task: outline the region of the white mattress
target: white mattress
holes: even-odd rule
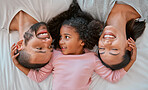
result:
[[[13,43],[18,41],[18,38],[19,36],[17,31],[14,31],[9,33],[5,30],[0,30],[0,90],[51,90],[52,86],[52,75],[50,75],[47,79],[40,83],[37,83],[31,80],[23,73],[15,67],[10,56],[10,48]],[[92,77],[93,80],[91,85],[90,86],[90,90],[131,90],[148,90],[148,53],[147,55],[148,49],[148,23],[147,26],[145,30],[143,35],[136,41],[137,49],[138,53],[136,62],[134,64],[128,72],[123,78],[122,80],[117,83],[111,83],[105,80],[104,80],[99,76],[95,74]]]

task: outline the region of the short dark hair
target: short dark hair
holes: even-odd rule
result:
[[[29,30],[25,32],[24,37],[25,45],[27,46],[28,43],[30,39],[31,39],[35,36],[33,34],[34,32],[36,36],[37,30],[38,30],[40,26],[45,25],[46,26],[48,31],[49,31],[46,23],[44,22],[39,22],[31,26]]]
[[[27,68],[32,69],[40,68],[46,65],[48,62],[44,64],[32,64],[29,62],[31,55],[27,52],[25,50],[21,50],[20,52],[19,50],[19,56],[16,58],[19,63],[23,66]],[[27,45],[29,41],[30,40],[34,37],[33,33],[36,33],[40,26],[45,25],[47,27],[46,23],[42,22],[38,22],[40,23],[37,23],[31,26],[29,30],[25,32],[24,37],[25,46],[27,46]]]
[[[21,65],[27,68],[31,69],[35,69],[40,68],[46,65],[48,62],[44,64],[32,64],[29,62],[30,58],[31,55],[26,52],[25,50],[21,50],[20,52],[19,50],[19,56],[16,58]]]

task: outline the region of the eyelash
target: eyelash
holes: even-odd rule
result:
[[[67,39],[71,38],[69,36],[65,36],[66,40]]]
[[[99,48],[100,51],[100,49],[105,50],[105,48]]]
[[[42,48],[41,48],[37,48],[35,49],[42,50]]]
[[[117,49],[111,49],[114,50],[119,50]]]

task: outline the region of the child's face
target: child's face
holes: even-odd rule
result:
[[[61,49],[63,54],[66,55],[76,55],[84,53],[83,52],[83,48],[84,44],[82,40],[79,39],[79,34],[74,30],[76,29],[72,27],[67,25],[63,25],[60,30],[60,35],[61,37],[59,43]]]
[[[52,37],[47,33],[47,29],[45,25],[41,25],[43,26],[40,26],[38,30],[36,36],[34,31],[34,37],[31,39],[29,41],[27,45],[27,46],[24,47],[25,50],[30,54],[31,54],[31,56],[30,63],[35,64],[42,64],[46,63],[50,60],[52,53],[52,48],[48,48],[51,46],[52,41]]]

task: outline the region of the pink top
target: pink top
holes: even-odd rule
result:
[[[123,69],[113,71],[110,69],[105,67],[98,58],[93,52],[89,52],[84,54],[78,55],[63,55],[61,52],[61,51],[54,50],[53,55],[53,56],[50,63],[43,67],[38,71],[34,70],[30,70],[29,74],[28,72],[28,77],[36,81],[36,82],[40,82],[45,79],[46,79],[48,75],[52,72],[53,72],[53,90],[88,90],[89,86],[91,82],[91,77],[94,71],[103,78],[107,80],[112,82],[116,82],[122,78],[125,74],[127,72]]]

